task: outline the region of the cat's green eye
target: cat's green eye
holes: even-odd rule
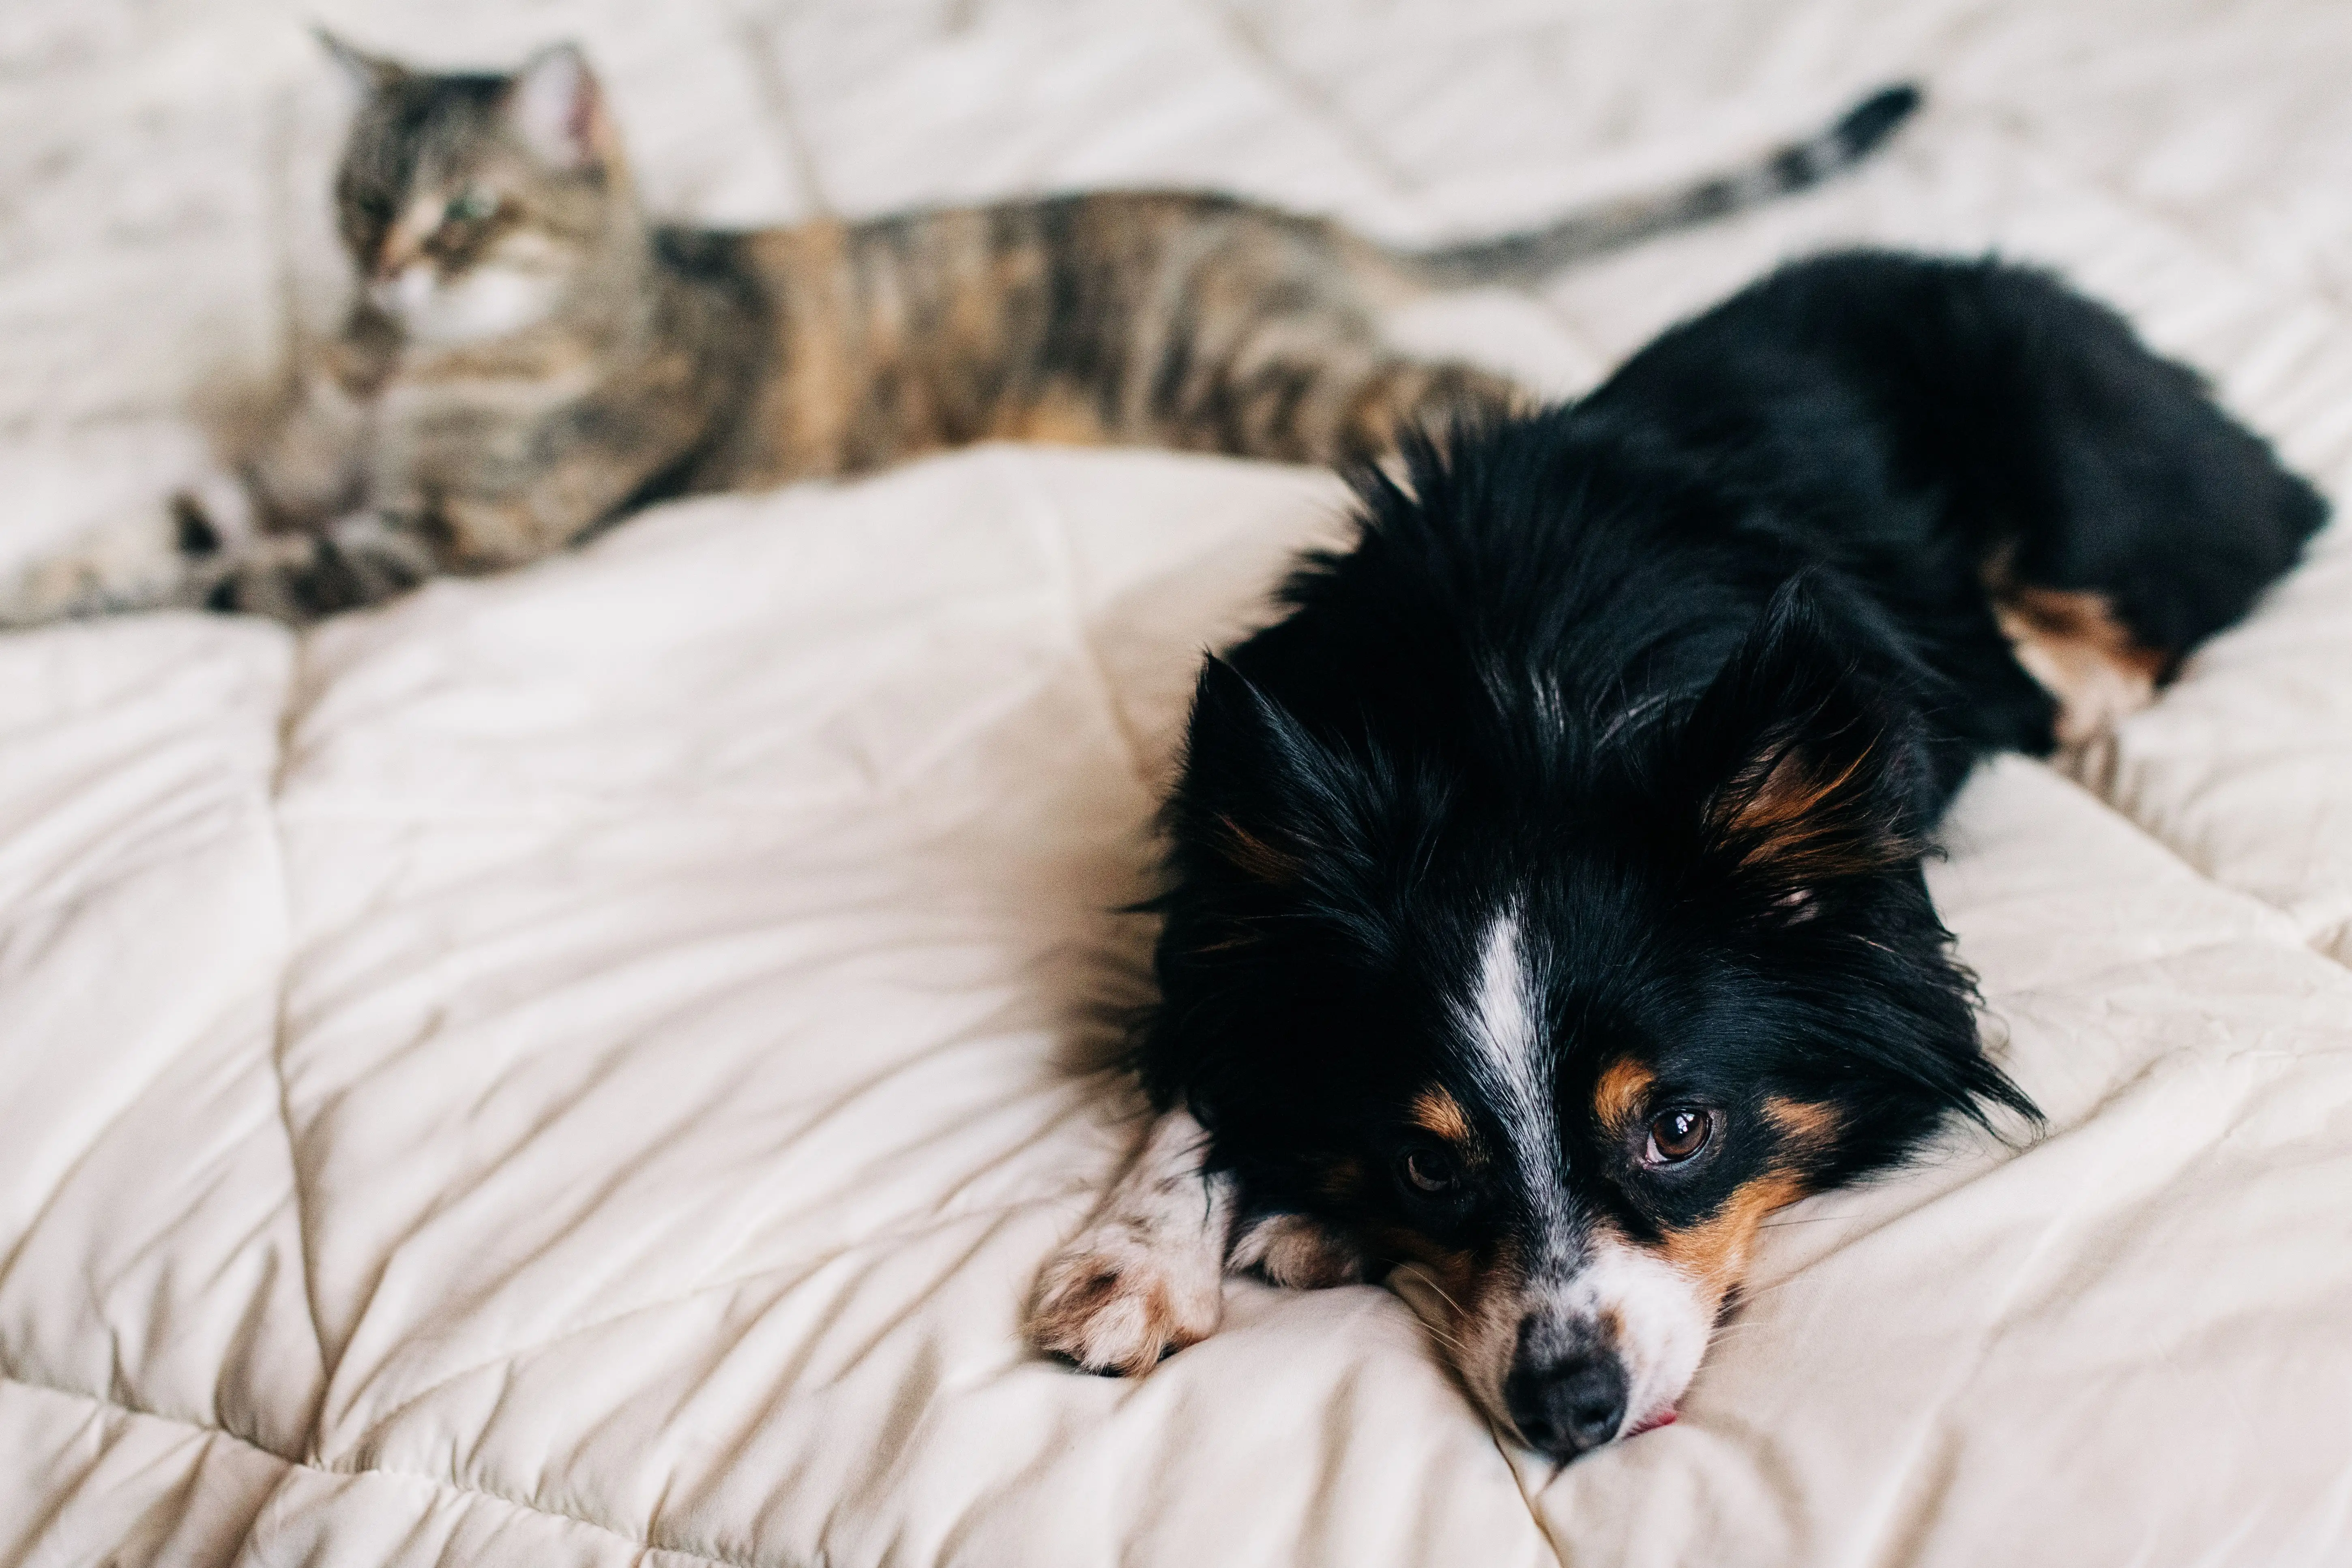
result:
[[[496,196],[481,187],[469,185],[449,201],[445,209],[445,221],[458,223],[478,222],[488,218],[495,213],[499,205]]]

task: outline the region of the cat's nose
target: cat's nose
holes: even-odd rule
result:
[[[398,227],[384,236],[378,247],[372,273],[377,282],[394,281],[417,263],[420,258],[420,247],[414,237]]]

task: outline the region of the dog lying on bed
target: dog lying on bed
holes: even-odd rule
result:
[[[2192,372],[2150,354],[2119,317],[2042,274],[2000,264],[1855,252],[1794,264],[1655,341],[1582,403],[1421,444],[1399,477],[1363,473],[1356,547],[1307,560],[1284,590],[1287,617],[1202,668],[1173,799],[1157,1008],[1139,1043],[1141,1079],[1161,1114],[1102,1211],[1045,1268],[1031,1313],[1036,1342],[1093,1371],[1136,1374],[1217,1326],[1222,1275],[1244,1268],[1296,1287],[1390,1276],[1424,1314],[1475,1400],[1499,1427],[1559,1459],[1671,1419],[1770,1211],[1902,1162],[1948,1119],[2034,1109],[1979,1046],[1970,988],[1921,876],[1936,823],[1978,758],[2002,750],[2044,754],[2146,701],[2197,643],[2241,617],[2326,519],[2323,500],[2213,403]]]

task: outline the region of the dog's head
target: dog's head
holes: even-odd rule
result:
[[[1899,1161],[1951,1112],[2028,1102],[1979,1052],[1967,976],[1955,966],[1920,874],[1927,757],[1915,709],[1862,675],[1803,593],[1784,593],[1700,696],[1607,724],[1560,711],[1539,680],[1490,679],[1494,710],[1434,742],[1397,733],[1318,734],[1230,666],[1211,661],[1197,691],[1185,774],[1171,807],[1175,878],[1159,962],[1164,996],[1150,1058],[1184,1064],[1158,1087],[1189,1100],[1255,1207],[1304,1212],[1350,1236],[1422,1310],[1475,1398],[1498,1426],[1559,1458],[1669,1418],[1741,1280],[1759,1222],[1797,1197]]]

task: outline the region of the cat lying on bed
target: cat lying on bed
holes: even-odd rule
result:
[[[1148,445],[1319,464],[1381,453],[1400,426],[1473,405],[1509,405],[1515,389],[1488,372],[1404,356],[1381,341],[1375,310],[1423,289],[1537,279],[1573,259],[1802,188],[1850,164],[1884,139],[1917,102],[1910,88],[1882,90],[1818,136],[1717,178],[1572,215],[1538,230],[1431,250],[1395,249],[1320,220],[1210,194],[1094,193],[741,234],[655,226],[644,216],[602,91],[576,49],[552,47],[512,75],[424,73],[326,39],[365,93],[336,183],[337,218],[359,285],[345,327],[301,368],[294,401],[237,476],[155,522],[37,565],[0,603],[0,623],[153,605],[205,605],[297,620],[382,600],[436,574],[485,572],[535,560],[657,496],[757,488],[871,469],[929,449],[992,438]]]

